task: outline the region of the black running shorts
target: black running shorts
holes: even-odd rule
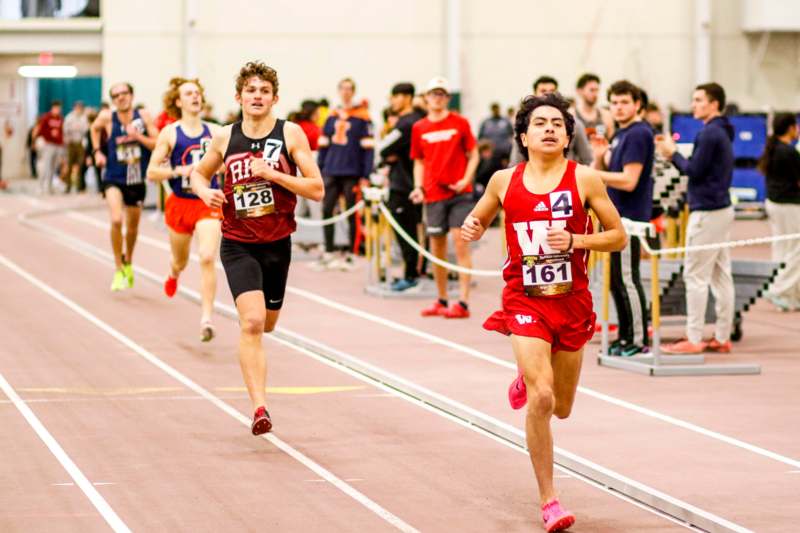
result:
[[[428,236],[442,236],[447,235],[450,229],[461,227],[469,214],[475,206],[475,202],[471,193],[465,193],[445,200],[429,203],[424,205],[426,224],[426,231]]]
[[[146,194],[146,184],[142,183],[131,185],[127,185],[108,181],[103,183],[104,190],[107,190],[113,187],[119,189],[122,194],[124,205],[128,207],[142,207]]]
[[[231,292],[235,301],[238,296],[245,292],[258,290],[264,293],[265,307],[270,310],[280,310],[283,303],[291,258],[291,238],[287,237],[277,241],[266,243],[248,243],[222,238],[220,255]]]

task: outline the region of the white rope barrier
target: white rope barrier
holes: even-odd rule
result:
[[[393,229],[411,246],[430,261],[435,264],[450,270],[461,273],[477,276],[495,277],[501,275],[502,271],[498,270],[496,271],[472,269],[453,264],[442,260],[433,255],[424,248],[419,245],[416,240],[410,237],[393,217],[390,211],[382,202],[378,204],[380,209]]]
[[[663,249],[652,249],[646,239],[649,230],[652,229],[652,224],[623,219],[623,224],[626,230],[629,234],[641,237],[640,241],[642,246],[648,254],[658,256],[681,253],[714,250],[729,248],[749,246],[800,239],[800,233],[786,234],[767,237],[763,237],[716,243]]]
[[[314,227],[320,227],[333,224],[346,219],[362,208],[365,204],[363,200],[360,200],[350,208],[339,214],[327,219],[318,220],[300,217],[294,217],[299,225]]]

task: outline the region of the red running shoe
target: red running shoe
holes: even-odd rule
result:
[[[426,308],[421,311],[421,316],[425,317],[438,316],[445,316],[448,311],[448,307],[437,300],[430,306]]]
[[[470,318],[470,313],[468,309],[464,307],[459,303],[454,303],[446,310],[444,316],[448,319]]]
[[[251,425],[252,434],[257,436],[271,431],[272,427],[272,422],[269,414],[265,407],[261,406],[255,411],[252,426]]]
[[[177,288],[178,280],[170,275],[166,280],[164,284],[164,291],[167,297],[171,298],[176,294]]]
[[[720,343],[714,336],[710,341],[706,343],[705,351],[711,352],[722,353],[731,353],[732,345],[730,340],[725,341],[724,343]]]
[[[575,520],[575,516],[561,507],[558,500],[555,499],[550,502],[542,506],[542,517],[546,531],[549,533],[566,530],[574,524]]]
[[[527,389],[521,372],[517,377],[510,385],[508,391],[508,398],[512,409],[517,410],[525,406],[527,402]]]

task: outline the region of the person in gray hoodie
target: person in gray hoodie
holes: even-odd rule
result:
[[[656,136],[657,151],[672,163],[683,174],[688,176],[688,203],[690,212],[686,240],[687,247],[729,241],[734,218],[734,212],[729,191],[731,185],[734,162],[733,146],[734,130],[727,118],[721,115],[725,105],[725,91],[717,82],[696,86],[692,100],[693,117],[704,122],[704,126],[695,139],[692,157],[687,159],[677,152],[675,142],[663,135]],[[694,354],[706,351],[728,353],[731,349],[730,336],[734,312],[735,289],[731,272],[730,248],[689,252],[685,254],[683,275],[686,288],[687,314],[686,339],[662,347],[663,352],[676,354]],[[714,337],[707,341],[702,339],[709,287],[715,298],[716,323]]]

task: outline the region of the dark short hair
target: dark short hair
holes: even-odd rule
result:
[[[705,92],[710,101],[714,101],[718,102],[719,111],[721,112],[725,109],[726,101],[726,96],[723,87],[717,83],[713,82],[710,83],[702,84],[695,87],[695,90],[701,90]]]
[[[631,96],[634,102],[641,102],[642,98],[641,91],[637,86],[627,80],[621,80],[612,84],[607,91],[607,97],[610,101],[612,95],[616,95],[618,96],[627,94]]]
[[[639,88],[640,94],[640,110],[643,111],[649,106],[649,97],[647,93],[644,89]]]
[[[569,111],[569,105],[565,99],[558,93],[551,93],[541,96],[527,95],[520,103],[519,109],[515,118],[514,130],[515,140],[520,151],[526,161],[528,160],[528,152],[526,147],[522,144],[521,135],[527,132],[530,122],[530,118],[534,110],[539,107],[546,106],[554,107],[560,111],[563,117],[568,137],[570,144],[574,136],[575,120],[573,116]],[[568,151],[569,143],[564,150],[565,157]]]
[[[581,89],[587,84],[591,82],[595,82],[599,84],[601,79],[595,74],[591,73],[585,73],[579,77],[576,84],[576,89]]]
[[[393,96],[401,94],[413,97],[415,93],[415,87],[412,83],[406,82],[402,82],[394,85],[391,91],[391,95]]]
[[[59,106],[57,107],[62,107],[62,103],[60,100],[54,99],[56,100],[52,100],[50,104],[51,108],[54,107]]]
[[[539,85],[544,84],[554,84],[557,91],[558,87],[558,83],[556,79],[552,77],[547,75],[543,75],[536,79],[533,84],[533,89],[534,93],[535,93]]]
[[[338,88],[340,88],[342,84],[347,83],[351,84],[352,87],[354,92],[356,91],[356,85],[353,79],[349,77],[345,77],[338,82],[337,87]]]

